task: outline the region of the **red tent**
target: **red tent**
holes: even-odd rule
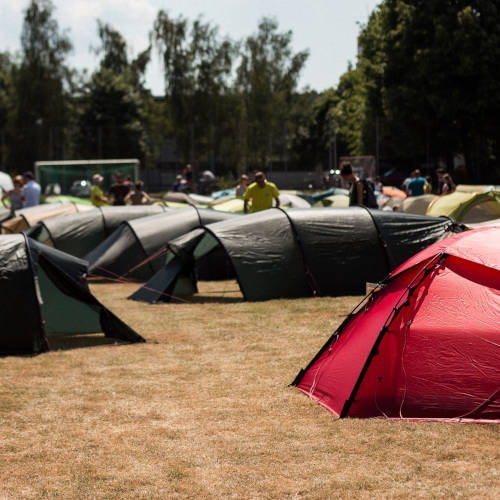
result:
[[[436,243],[412,257],[393,272],[379,290],[370,295],[343,323],[307,367],[299,373],[294,383],[302,391],[340,417],[375,417],[500,422],[500,227],[486,227],[456,235]]]

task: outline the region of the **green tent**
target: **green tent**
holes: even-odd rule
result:
[[[426,214],[433,216],[447,216],[458,222],[466,223],[477,223],[500,218],[500,190],[492,189],[494,190],[472,192],[468,191],[458,191],[435,198],[428,207]]]
[[[450,230],[461,230],[449,218],[438,218],[355,207],[343,208],[291,209],[287,211],[275,208],[243,217],[215,223],[190,232],[170,242],[165,266],[129,298],[147,302],[168,301],[170,297],[193,293],[196,289],[196,261],[222,249],[228,256],[245,299],[254,301],[276,298],[289,298],[322,295],[340,295],[361,294],[365,292],[366,282],[377,282],[412,255],[441,238]]]
[[[222,212],[188,205],[186,208],[134,219],[122,222],[112,234],[83,258],[89,262],[89,273],[93,276],[108,278],[124,277],[128,279],[147,280],[163,267],[167,244],[171,241],[192,230],[202,226],[240,216],[238,214]],[[219,262],[212,255],[210,260],[202,260],[198,262],[198,275],[208,278],[213,277],[218,278],[213,272],[213,266],[225,266],[226,258]]]
[[[143,342],[144,339],[119,319],[93,296],[86,283],[87,263],[81,260],[37,242],[21,234],[0,236],[0,291],[2,298],[0,308],[3,320],[2,332],[0,336],[0,354],[34,354],[49,350],[50,336],[84,334],[103,332],[107,336],[130,342]]]
[[[92,250],[111,234],[122,222],[149,215],[163,213],[169,209],[160,205],[129,206],[96,207],[89,211],[41,221],[36,225],[26,231],[27,235],[36,240],[77,257],[83,257]]]

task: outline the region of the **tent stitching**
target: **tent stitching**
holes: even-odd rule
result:
[[[304,264],[305,273],[308,283],[312,291],[313,296],[322,295],[318,285],[318,282],[314,275],[311,271],[306,260],[305,254],[300,237],[299,238],[298,232],[290,215],[285,210],[280,207],[278,207],[286,216],[290,224],[294,238],[297,243],[302,258],[303,266]]]
[[[385,256],[388,269],[393,269],[396,267],[395,260],[390,250],[389,246],[383,237],[379,227],[374,216],[371,211],[368,207],[362,206],[368,213],[373,222],[378,239],[384,251]]]
[[[349,397],[346,401],[339,416],[342,418],[346,416],[351,406],[364,378],[374,356],[378,354],[378,348],[382,340],[393,321],[395,320],[402,308],[409,304],[409,300],[415,291],[432,271],[447,257],[443,251],[431,257],[417,274],[403,292],[394,306],[380,331],[370,351],[357,380]],[[405,295],[406,299],[399,305]],[[416,280],[420,277],[419,281],[415,284]]]
[[[51,349],[50,347],[47,335],[45,329],[45,321],[42,315],[39,299],[37,291],[37,285],[38,275],[35,268],[34,261],[28,239],[27,235],[21,233],[23,237],[25,245],[25,250],[27,257],[29,267],[34,278],[32,281],[35,298],[38,304],[38,309],[37,307],[40,328],[41,338],[41,347],[40,352],[45,352]]]

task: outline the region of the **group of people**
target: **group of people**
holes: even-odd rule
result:
[[[13,189],[2,194],[2,204],[5,208],[9,208],[13,212],[22,208],[26,208],[38,205],[40,202],[40,195],[41,189],[39,184],[34,179],[34,175],[30,170],[21,175],[16,175],[13,179]]]
[[[148,194],[144,191],[144,183],[138,179],[133,186],[130,180],[124,180],[122,174],[118,172],[114,174],[114,182],[105,195],[101,187],[104,180],[103,176],[97,173],[93,175],[92,179],[91,196],[91,201],[93,205],[98,206],[112,205],[117,206],[121,206],[129,204],[134,205],[139,205],[150,204],[152,200]]]
[[[172,186],[172,192],[182,192],[187,193],[198,192],[201,194],[210,194],[216,185],[217,179],[214,173],[210,170],[204,170],[201,174],[196,185],[193,180],[194,173],[191,164],[187,164],[182,173],[177,175]]]
[[[403,187],[408,196],[417,196],[434,192],[433,191],[432,178],[429,176],[424,177],[419,169],[415,169],[403,183]],[[435,192],[438,195],[444,195],[449,194],[455,191],[456,186],[451,177],[444,168],[441,167],[436,170],[437,184]]]
[[[377,199],[377,193],[382,193],[382,183],[380,177],[377,177],[374,185],[369,180],[361,179],[354,174],[351,163],[346,162],[341,166],[340,176],[345,186],[349,188],[350,205],[360,205],[372,208],[378,208]],[[403,183],[402,187],[408,196],[416,196],[433,193],[431,176],[424,177],[419,169],[415,169]],[[435,193],[439,195],[445,195],[454,192],[456,187],[451,177],[444,168],[437,168],[436,173],[438,183]]]

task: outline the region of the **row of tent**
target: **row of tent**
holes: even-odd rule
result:
[[[85,281],[87,275],[103,277],[149,279],[149,286],[140,288],[131,298],[155,302],[175,294],[188,295],[196,291],[196,279],[224,279],[236,276],[246,300],[263,300],[276,297],[292,297],[362,293],[367,279],[377,281],[409,256],[445,235],[447,231],[457,228],[450,220],[385,212],[354,207],[349,209],[288,210],[272,209],[263,213],[246,216],[190,207],[180,210],[170,210],[160,206],[140,207],[105,207],[43,220],[21,234],[0,236],[1,267],[0,279],[6,298],[2,303],[4,316],[13,318],[7,329],[0,342],[0,352],[39,352],[45,349],[42,322],[49,333],[103,331],[111,336],[113,332],[98,322],[109,316],[92,297]],[[15,311],[26,311],[37,306],[37,312],[26,316],[29,325],[24,328]],[[34,292],[31,305],[27,304],[23,294],[29,281]],[[87,323],[83,318],[85,313],[94,318]],[[37,318],[37,327],[32,329],[33,318]],[[67,311],[67,316],[54,312],[58,310]],[[118,339],[125,336],[118,331]],[[17,292],[8,294],[9,288]],[[84,305],[75,305],[82,300]]]
[[[377,282],[410,256],[441,238],[450,230],[462,230],[448,219],[435,218],[355,207],[341,209],[326,208],[313,210],[290,209],[286,211],[277,208],[243,217],[232,218],[195,229],[169,242],[166,263],[147,283],[131,296],[132,299],[148,302],[168,301],[173,297],[183,297],[196,291],[197,274],[203,270],[203,264],[211,255],[210,266],[214,275],[217,270],[219,280],[235,276],[245,299],[251,301],[321,295],[332,296],[364,293],[366,282]],[[106,267],[101,258],[101,267]]]
[[[500,186],[459,185],[454,193],[442,196],[427,194],[408,198],[404,192],[394,187],[384,186],[378,198],[378,204],[380,209],[435,216],[447,216],[458,222],[469,223],[477,223],[500,218]],[[327,190],[307,195],[296,191],[285,191],[280,196],[280,206],[290,208],[304,208],[328,206],[338,208],[344,208],[349,206],[348,190],[333,187]],[[175,202],[180,206],[187,204],[219,210],[239,213],[243,212],[243,200],[234,196],[234,190],[229,190],[221,193],[219,198],[213,199],[209,197],[183,193],[167,193],[164,199],[171,203]]]
[[[275,209],[245,216],[194,207],[172,210],[152,207],[105,207],[98,210],[47,219],[26,231],[31,238],[88,261],[90,275],[104,278],[149,281],[131,298],[149,302],[166,301],[171,296],[185,296],[195,292],[197,279],[225,279],[236,277],[246,300],[264,300],[281,297],[301,297],[315,295],[342,295],[363,293],[366,281],[376,282],[413,254],[445,236],[448,232],[463,230],[447,218],[439,218],[361,208]]]
[[[338,416],[500,421],[500,228],[491,226],[468,232],[448,219],[352,207],[348,209],[285,210],[275,209],[245,217],[191,207],[175,211],[160,207],[107,207],[41,221],[23,234],[0,236],[2,305],[6,326],[0,339],[1,353],[35,353],[48,349],[47,336],[101,332],[107,336],[132,343],[145,340],[110,312],[92,295],[86,283],[86,273],[128,278],[139,272],[151,277],[148,285],[135,292],[131,298],[153,302],[196,291],[196,280],[206,272],[210,279],[236,276],[246,300],[264,300],[269,298],[363,293],[366,281],[382,283],[345,321],[293,383]],[[459,234],[442,240],[451,231]]]
[[[483,422],[500,422],[500,227],[486,227],[460,233],[431,245],[400,265],[344,321],[304,370],[300,371],[293,383],[303,392],[340,417],[370,417]],[[120,320],[93,297],[85,283],[86,262],[21,235],[0,236],[2,308],[5,326],[0,337],[0,351],[5,354],[42,352],[48,348],[47,335],[102,332],[107,336],[127,342],[144,342],[143,338]]]
[[[394,188],[384,187],[384,193],[379,198],[379,208],[422,215],[447,216],[458,222],[469,223],[479,223],[500,218],[500,188],[496,186],[477,186],[459,185],[454,193],[442,197],[431,194],[406,198],[403,192]],[[9,209],[0,209],[1,234],[11,234],[20,232],[37,224],[38,222],[63,215],[97,209],[77,199],[71,201],[57,201],[28,208],[17,210],[13,217]],[[191,206],[232,213],[243,213],[243,200],[230,196],[223,196],[217,199],[194,194],[176,193],[167,193],[163,202],[156,204],[165,208],[183,208]],[[346,190],[339,188],[331,188],[324,191],[307,195],[291,191],[280,194],[280,206],[286,208],[306,208],[324,206],[344,208],[350,205]]]

